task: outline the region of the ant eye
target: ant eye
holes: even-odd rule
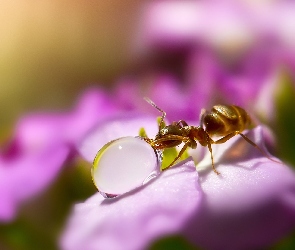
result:
[[[92,170],[92,179],[97,188],[104,198],[113,198],[128,192],[145,184],[157,176],[160,172],[160,168],[162,161],[162,151],[154,150],[142,137],[124,137],[112,141],[103,146],[98,152],[94,160]]]

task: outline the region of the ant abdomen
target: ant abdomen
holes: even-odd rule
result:
[[[222,136],[237,131],[241,132],[249,127],[251,120],[249,116],[245,110],[237,106],[233,105],[214,105],[210,112],[204,112],[202,119],[203,124],[205,125],[206,131],[210,136],[216,135],[217,136]]]

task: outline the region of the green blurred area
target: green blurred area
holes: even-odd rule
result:
[[[148,250],[164,250],[162,249],[171,250],[200,250],[200,248],[197,248],[189,243],[189,242],[182,237],[177,235],[175,236],[171,236],[160,239],[157,241],[151,244],[151,245]]]
[[[295,167],[295,156],[294,152],[295,142],[295,81],[288,72],[283,72],[279,85],[275,94],[275,121],[273,127],[274,132],[276,136],[277,144],[277,150],[279,157],[292,166]]]

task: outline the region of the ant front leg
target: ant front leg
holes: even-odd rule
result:
[[[162,171],[164,171],[168,169],[172,166],[173,166],[173,165],[182,155],[188,147],[190,142],[188,140],[188,143],[187,141],[181,150],[178,155],[166,168],[162,169]]]
[[[150,139],[150,143],[149,144],[154,147],[158,149],[163,149],[167,147],[171,147],[173,146],[167,146],[168,141],[170,143],[171,143],[170,145],[174,142],[178,142],[175,146],[179,145],[182,142],[187,140],[187,137],[182,136],[178,135],[167,135],[157,139]],[[163,147],[160,146],[163,145]]]

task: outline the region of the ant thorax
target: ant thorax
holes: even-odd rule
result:
[[[156,138],[158,138],[168,135],[177,135],[182,136],[184,131],[183,128],[185,127],[180,127],[173,122],[171,125],[168,125],[161,129],[160,130],[156,136]]]

